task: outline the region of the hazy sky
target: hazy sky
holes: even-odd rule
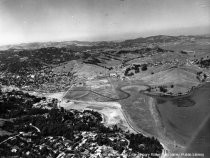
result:
[[[210,4],[209,0],[0,0],[0,45],[7,44],[27,42],[38,41],[83,40],[112,40],[125,39],[135,37],[163,34],[170,34],[174,35],[187,34],[191,34],[210,33]]]

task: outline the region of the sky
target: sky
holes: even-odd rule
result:
[[[180,35],[201,34],[210,33],[210,0],[0,0],[0,45],[22,43],[32,42],[72,40],[92,41],[109,40],[118,40],[156,35],[160,34],[173,35]]]

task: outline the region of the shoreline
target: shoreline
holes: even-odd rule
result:
[[[196,86],[192,86],[188,91],[184,93],[179,95],[180,94],[174,95],[176,94],[172,95],[174,94],[167,94],[159,92],[152,92],[144,91],[144,95],[145,94],[151,97],[164,97],[169,98],[182,97],[186,97],[192,94],[194,91],[195,90],[205,85],[206,84],[210,83],[210,81],[208,82],[209,81],[201,83]]]
[[[162,121],[157,108],[156,99],[152,97],[149,96],[148,103],[152,115],[156,124],[156,125],[158,132],[158,138],[157,138],[161,143],[164,147],[165,150],[166,148],[166,151],[170,153],[171,152],[175,152],[179,151],[178,152],[182,151],[185,147],[180,145],[181,144],[174,143],[170,138],[165,135],[165,128]]]
[[[166,141],[166,140],[163,139],[165,138],[160,138],[159,136],[155,136],[148,133],[144,131],[139,128],[134,124],[129,116],[129,115],[124,109],[122,105],[121,104],[121,109],[124,116],[127,122],[132,129],[137,133],[139,133],[146,137],[155,137],[160,143],[163,147],[162,154],[161,153],[161,158],[166,158],[168,152],[169,154],[172,150],[167,146],[169,146],[167,142],[171,140]],[[159,117],[157,113],[156,113],[154,108],[157,108],[153,106],[156,106],[155,101],[155,99],[151,97],[148,97],[148,106],[150,106],[150,110],[152,114],[153,118],[155,114],[155,116],[154,120],[155,120],[156,126],[159,122],[160,123],[159,119],[160,118],[156,119],[155,118]],[[160,134],[158,129],[158,135]],[[157,127],[159,128],[158,125]],[[170,142],[169,144],[171,144]]]

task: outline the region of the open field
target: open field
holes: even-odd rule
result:
[[[71,99],[87,101],[94,101],[94,100],[96,101],[103,102],[119,100],[119,98],[113,98],[116,96],[112,95],[113,93],[110,92],[109,89],[101,89],[89,90],[85,88],[87,87],[83,87],[82,89],[84,90],[81,90],[81,86],[80,88],[79,86],[77,90],[77,87],[73,88],[75,89],[70,89],[66,94],[64,97],[64,99],[68,99],[72,100]]]
[[[91,90],[88,95],[84,96],[84,97],[77,93],[77,91],[69,90],[67,94],[64,98],[64,100],[72,100],[69,96],[78,94],[77,99],[77,100],[84,101],[89,102],[87,101],[98,102],[99,100],[93,97],[93,93],[96,94],[97,92],[98,97],[102,98],[106,98],[109,103],[114,100],[116,104],[118,104],[122,106],[123,113],[125,113],[125,116],[133,127],[138,131],[142,131],[141,132],[147,135],[153,136],[157,136],[155,129],[154,121],[151,115],[148,104],[148,97],[138,92],[143,91],[149,87],[142,84],[143,83],[139,84],[137,81],[132,84],[130,84],[126,82],[121,82],[121,85],[119,81],[118,84],[117,84],[109,80],[110,85],[112,85],[113,90],[111,91],[113,96],[117,95],[119,97],[115,98],[109,98],[109,96],[105,96],[102,91],[106,90],[95,92]],[[99,112],[101,112],[97,106],[93,106],[96,107],[93,109],[99,110]],[[89,107],[93,108],[92,104],[88,106]],[[76,86],[73,90],[77,90]],[[82,88],[78,87],[78,90]],[[104,103],[107,100],[103,100]],[[74,106],[72,107],[76,108],[78,107]],[[78,108],[82,107],[80,105]]]

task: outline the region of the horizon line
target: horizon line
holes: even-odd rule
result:
[[[130,38],[123,39],[109,40],[76,40],[78,39],[72,40],[68,39],[56,40],[50,40],[36,41],[36,40],[29,42],[23,42],[7,44],[0,44],[0,47],[12,46],[16,46],[24,44],[41,43],[51,43],[56,42],[60,43],[65,42],[94,42],[92,43],[97,42],[120,42],[128,40],[132,40],[140,38],[145,38],[157,36],[170,36],[174,37],[185,36],[203,36],[210,35],[210,33],[204,33],[200,34],[188,34],[186,35],[182,34],[176,35],[164,34],[150,35],[146,36],[142,36]]]

